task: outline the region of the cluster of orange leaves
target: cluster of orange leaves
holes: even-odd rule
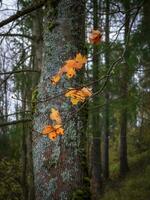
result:
[[[54,124],[55,125],[47,125],[43,128],[42,133],[44,135],[46,135],[49,139],[54,140],[56,139],[58,135],[63,135],[64,133],[64,129],[62,127],[62,122],[60,114],[58,110],[53,108],[51,110],[50,119],[53,120]]]
[[[66,98],[67,97],[70,97],[70,99],[73,105],[75,105],[79,102],[84,102],[86,98],[91,96],[92,94],[91,89],[84,87],[81,89],[70,88],[69,91],[65,93]]]
[[[102,36],[101,32],[98,30],[92,30],[92,31],[89,37],[89,40],[91,44],[99,44],[101,42]]]
[[[51,83],[54,85],[56,85],[60,80],[63,74],[67,74],[66,75],[69,79],[75,76],[76,75],[76,71],[80,70],[87,62],[87,58],[79,53],[77,53],[75,58],[67,60],[64,65],[60,68],[56,75],[54,75],[51,79]],[[58,135],[62,135],[64,134],[64,130],[62,127],[62,122],[60,114],[58,110],[53,108],[51,110],[50,119],[53,120],[54,124],[55,125],[47,125],[43,128],[42,133],[42,134],[47,136],[49,139],[54,140],[56,139]],[[70,88],[65,94],[66,97],[69,97],[73,105],[79,104],[77,103],[79,102],[84,102],[86,98],[91,96],[92,94],[91,89],[89,88],[83,87],[82,89]],[[92,30],[92,31],[89,37],[89,40],[91,44],[99,44],[101,41],[102,35],[100,31],[98,30]]]
[[[76,75],[76,70],[80,70],[84,65],[85,63],[86,65],[87,59],[87,58],[79,53],[78,53],[74,59],[70,59],[66,61],[65,62],[64,66],[60,68],[57,74],[52,77],[51,81],[53,85],[57,84],[60,80],[62,75],[65,73],[67,74],[65,75],[69,78],[71,78]]]

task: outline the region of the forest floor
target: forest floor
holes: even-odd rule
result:
[[[105,191],[103,196],[100,200],[150,200],[150,150],[146,150],[142,152],[136,152],[133,156],[129,155],[129,165],[130,169],[125,178],[119,178],[118,173],[118,161],[112,163],[110,171],[111,171],[111,176],[110,180],[106,183]]]

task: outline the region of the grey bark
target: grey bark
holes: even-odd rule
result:
[[[62,96],[49,101],[45,101],[44,103],[38,104],[37,112],[35,114],[33,136],[33,153],[35,185],[35,195],[37,200],[49,200],[47,199],[55,200],[59,199],[61,200],[70,199],[73,194],[78,188],[82,188],[84,176],[84,172],[82,160],[83,156],[82,139],[84,135],[82,119],[81,121],[79,114],[72,116],[78,107],[77,106],[72,108],[70,103]],[[64,61],[75,55],[78,52],[82,52],[84,45],[84,10],[85,8],[84,1],[80,0],[60,0],[58,1],[52,1],[50,5],[49,1],[45,7],[44,16],[44,60],[39,88],[39,99],[45,99],[49,96],[53,96],[61,92],[70,85],[69,81],[63,77],[60,83],[56,86],[52,86],[49,79],[58,72],[59,68],[63,65]],[[40,133],[45,125],[50,124],[49,113],[52,107],[56,108],[61,111],[61,117],[62,115],[65,131],[64,137],[58,136],[56,141],[52,141],[46,137],[42,136]],[[72,80],[72,84],[80,82],[80,78]]]
[[[41,8],[32,13],[32,38],[33,36],[34,40],[32,40],[32,53],[33,59],[31,64],[32,68],[32,70],[39,71],[41,71],[43,58],[43,9]],[[35,199],[34,180],[33,165],[32,146],[32,123],[29,124],[30,129],[28,131],[27,143],[28,145],[28,183],[28,200],[33,200]],[[31,101],[32,97],[32,93],[36,88],[39,81],[39,77],[40,73],[36,73],[35,75],[34,73],[31,79],[32,79],[32,90],[29,96],[29,101]],[[28,105],[30,109],[30,110],[35,109],[36,109],[36,105],[35,104],[33,109],[32,106],[34,105]],[[33,0],[33,3],[36,3],[36,0]]]

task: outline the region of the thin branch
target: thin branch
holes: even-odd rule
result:
[[[27,111],[29,110],[26,111],[22,111],[9,114],[0,116],[0,118],[4,118],[16,115],[19,115],[23,113],[32,113],[32,111]]]
[[[27,38],[31,40],[33,40],[33,37],[28,35],[22,34],[12,33],[14,34],[10,33],[0,33],[1,38],[2,37],[6,36],[4,37],[8,36],[6,37],[22,37]]]
[[[0,22],[0,28],[13,21],[29,13],[30,13],[35,10],[40,8],[45,4],[46,0],[43,0],[39,1],[39,3],[33,4],[30,6],[20,11],[17,11],[16,14],[15,14]]]
[[[15,125],[19,123],[25,123],[33,121],[30,119],[23,119],[21,120],[20,120],[8,122],[1,123],[0,126],[1,127],[12,125]]]
[[[6,74],[10,75],[8,74],[14,74],[28,72],[35,72],[40,73],[40,71],[38,70],[32,70],[28,69],[30,70],[27,69],[25,70],[18,70],[14,71],[4,72],[0,73],[0,75],[8,75]]]

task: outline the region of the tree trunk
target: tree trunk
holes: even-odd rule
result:
[[[121,125],[120,136],[120,174],[121,176],[125,176],[129,168],[128,166],[127,151],[127,116],[128,114],[127,109],[128,99],[127,101],[128,93],[128,85],[129,77],[128,68],[128,64],[127,60],[129,56],[129,48],[127,42],[129,32],[130,20],[130,0],[126,1],[124,1],[124,6],[126,14],[125,19],[125,31],[124,38],[126,50],[125,57],[124,55],[125,60],[125,64],[121,65],[123,66],[122,71],[121,89],[121,93],[123,100],[123,102],[121,112],[120,127]]]
[[[72,108],[71,104],[66,99],[63,95],[58,98],[54,98],[49,101],[44,101],[38,104],[37,111],[35,114],[33,136],[33,151],[35,191],[36,200],[45,200],[49,199],[54,200],[66,200],[72,197],[80,194],[84,200],[87,194],[88,193],[84,193],[83,188],[85,172],[84,173],[85,165],[85,161],[83,162],[84,156],[85,158],[83,145],[84,137],[84,129],[82,121],[79,114],[72,116],[75,111],[77,110],[78,106]],[[39,86],[39,93],[38,98],[42,100],[52,97],[61,92],[67,87],[70,86],[70,82],[79,84],[80,78],[69,81],[64,78],[62,78],[60,83],[56,86],[51,85],[49,78],[56,74],[65,61],[79,52],[83,53],[85,35],[84,30],[84,12],[85,8],[84,1],[80,0],[61,0],[57,1],[51,1],[51,3],[47,2],[44,13],[44,66],[42,69],[41,80]],[[56,140],[52,141],[46,137],[42,136],[40,133],[45,125],[49,123],[49,113],[51,108],[57,108],[61,113],[65,130],[64,136],[58,136]]]
[[[92,141],[91,158],[91,181],[92,199],[94,200],[99,198],[101,191],[102,187],[101,168],[101,144],[100,129],[100,125],[99,108],[95,109],[92,115],[92,123],[93,137]],[[95,46],[93,48],[93,81],[98,80],[99,76],[99,61],[98,48],[99,47]],[[98,2],[97,0],[93,0],[93,16],[94,14],[93,21],[95,31],[97,28],[98,30],[98,24],[99,20],[98,15]],[[94,106],[98,106],[100,103],[99,95],[98,97],[97,95],[93,97],[93,104]],[[93,93],[94,93],[99,90],[99,86],[98,82],[95,82],[93,86]]]
[[[42,66],[43,48],[43,9],[41,8],[32,13],[32,34],[33,38],[32,45],[32,53],[33,59],[31,65],[32,69],[39,70],[41,70]],[[32,123],[29,124],[30,129],[28,129],[28,135],[27,139],[28,149],[28,184],[29,188],[28,195],[28,200],[33,200],[35,199],[34,182],[33,166],[32,147]],[[32,90],[28,96],[30,102],[32,100],[32,96],[36,89],[37,85],[39,81],[39,74],[41,73],[36,73],[31,77],[32,81]],[[29,110],[35,111],[32,110],[36,109],[36,106],[35,104],[33,109],[32,106],[34,105],[30,105],[29,103]],[[36,0],[33,0],[33,4],[34,2]]]
[[[104,179],[108,179],[109,177],[109,132],[110,134],[109,125],[109,82],[108,80],[105,92],[105,115],[104,129],[103,144],[103,156],[102,161],[103,175]],[[109,59],[110,54],[109,53],[109,9],[110,11],[109,4],[110,4],[109,0],[106,0],[106,15],[105,36],[106,34],[105,42],[106,46],[105,44],[106,51],[105,49],[105,58],[106,68],[108,71],[109,67],[109,63],[110,63]]]
[[[24,200],[27,200],[28,198],[28,189],[27,176],[28,178],[27,169],[27,143],[26,138],[27,128],[25,123],[23,123],[22,126],[22,155],[21,159],[22,169],[22,184],[23,196]],[[26,102],[23,102],[22,108],[23,112],[26,110]],[[24,91],[22,95],[22,99],[26,100],[24,99],[26,99],[25,96],[26,98],[25,92]],[[25,117],[25,113],[23,113],[22,116],[23,120]]]

